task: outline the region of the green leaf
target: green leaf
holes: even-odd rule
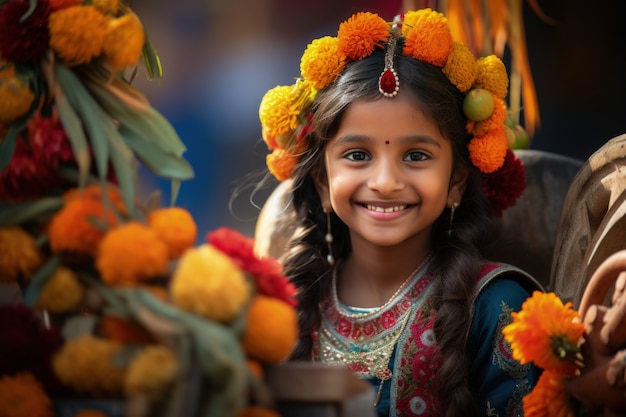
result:
[[[9,128],[5,136],[1,142],[0,140],[0,171],[9,165],[12,157],[15,150],[17,134],[19,130],[16,124],[12,124]]]
[[[24,304],[30,307],[34,307],[39,297],[40,292],[62,262],[61,256],[58,254],[53,254],[33,276],[24,294],[23,300]]]
[[[29,7],[27,11],[20,19],[20,23],[23,23],[34,11],[37,5],[37,1],[39,0],[29,0]]]
[[[142,51],[142,55],[144,64],[147,72],[150,79],[158,78],[162,78],[162,68],[160,60],[146,30],[145,37],[145,42]]]
[[[49,218],[55,213],[63,207],[64,202],[61,197],[45,197],[38,200],[15,204],[0,204],[0,227],[5,227],[17,225],[36,220]]]

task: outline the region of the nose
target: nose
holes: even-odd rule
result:
[[[379,159],[373,166],[371,170],[368,174],[368,187],[373,190],[375,190],[384,195],[390,194],[402,190],[404,187],[404,182],[401,169],[397,164],[390,160],[386,159]]]

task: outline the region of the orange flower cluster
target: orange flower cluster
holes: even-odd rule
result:
[[[555,293],[546,293],[535,291],[530,298],[525,301],[520,312],[512,313],[513,322],[503,329],[503,334],[511,346],[514,358],[522,364],[531,362],[544,370],[536,386],[523,400],[525,416],[541,417],[548,416],[574,416],[573,412],[568,408],[565,381],[576,375],[578,370],[577,357],[584,332],[584,324],[580,322],[579,314],[572,308],[572,302],[564,304]]]

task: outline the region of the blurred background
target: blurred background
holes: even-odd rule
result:
[[[259,0],[135,0],[130,3],[146,27],[161,60],[164,74],[162,80],[149,80],[141,70],[133,83],[172,124],[189,150],[185,155],[195,169],[195,178],[182,184],[176,203],[190,210],[198,222],[199,240],[203,240],[206,233],[221,226],[230,226],[251,237],[260,207],[276,183],[268,179],[259,191],[254,190],[264,180],[266,147],[261,138],[258,107],[264,92],[277,85],[290,85],[299,73],[300,56],[313,38],[336,34],[339,23],[357,11],[375,11],[388,20],[403,10],[403,2],[396,0],[320,0],[313,1]],[[523,15],[529,60],[537,96],[541,121],[533,138],[531,148],[584,160],[609,139],[626,132],[626,26],[621,21],[626,11],[626,2],[615,0],[586,1],[578,0],[535,0],[545,13],[557,23],[551,24],[540,18],[524,0],[515,0],[524,2]],[[169,184],[146,174],[141,188],[145,195],[160,188],[164,205],[169,202]]]

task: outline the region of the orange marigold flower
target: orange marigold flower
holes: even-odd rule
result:
[[[262,99],[259,108],[259,117],[263,126],[267,131],[267,135],[274,137],[284,135],[296,129],[298,122],[298,116],[300,112],[300,108],[294,104],[294,85],[289,86],[277,86],[267,92]]]
[[[173,274],[170,286],[173,303],[185,310],[219,322],[230,322],[238,315],[249,300],[251,295],[251,288],[243,272],[231,258],[212,246],[205,244],[186,251],[181,258]]]
[[[82,409],[78,411],[71,417],[109,417],[109,414],[103,411],[95,409]]]
[[[566,389],[563,375],[557,372],[545,370],[538,379],[537,383],[531,392],[523,398],[523,406],[524,416],[529,417],[542,417],[546,416],[555,417],[574,417],[576,414],[568,405],[570,401],[568,393]]]
[[[368,56],[374,51],[375,47],[382,47],[387,41],[390,35],[389,28],[389,24],[377,14],[369,12],[359,12],[340,24],[338,31],[338,47],[342,54],[351,60],[360,60]]]
[[[462,92],[466,92],[470,89],[474,82],[478,73],[478,65],[474,56],[470,49],[466,47],[463,43],[454,41],[453,50],[442,70],[449,80]]]
[[[109,231],[102,240],[96,260],[96,266],[104,283],[112,285],[132,285],[162,277],[167,275],[169,270],[168,248],[164,242],[158,237],[157,233],[148,227],[136,221],[132,221]]]
[[[279,181],[283,181],[291,177],[295,166],[298,161],[298,157],[293,155],[284,149],[274,149],[271,154],[266,155],[266,164],[271,174]]]
[[[18,226],[12,226],[10,227],[0,228],[0,282],[5,282],[9,283],[16,282],[20,277],[27,281],[31,278],[33,273],[40,267],[43,261],[43,256],[36,244],[35,238]]]
[[[479,122],[468,120],[467,125],[467,131],[474,135],[483,135],[492,130],[502,129],[506,118],[506,105],[504,101],[492,94],[494,101],[494,110],[490,117]]]
[[[103,337],[107,339],[114,340],[126,345],[130,344],[135,345],[143,345],[157,342],[155,338],[147,329],[136,322],[120,318],[112,315],[106,314],[100,319],[99,326],[99,330]]]
[[[93,6],[87,5],[78,5],[59,10],[50,14],[48,27],[50,32],[50,45],[59,57],[73,64],[80,64],[88,62],[101,55],[108,23],[106,16]]]
[[[168,388],[171,386],[179,372],[180,366],[176,355],[167,347],[163,345],[153,345],[143,349],[133,358],[129,364],[124,383],[124,390],[127,396],[144,396],[155,401],[162,398],[168,394]]]
[[[121,71],[128,67],[136,64],[141,57],[143,47],[145,42],[145,32],[142,23],[135,13],[130,12],[120,17],[109,19],[102,51],[116,72]]]
[[[471,162],[482,172],[488,174],[498,170],[504,163],[508,147],[507,137],[504,130],[504,126],[500,129],[490,131],[483,135],[478,135],[473,137],[468,145]]]
[[[111,227],[116,225],[117,219],[111,209],[105,207],[100,200],[82,199],[77,199],[67,202],[61,210],[57,212],[51,221],[48,229],[50,246],[54,252],[72,252],[86,254],[95,257],[105,232],[98,226]]]
[[[545,293],[536,291],[524,303],[520,312],[512,313],[513,322],[503,329],[503,334],[510,344],[513,352],[513,358],[523,364],[533,361],[537,366],[547,370],[559,371],[562,375],[573,376],[577,368],[573,358],[579,350],[579,343],[584,332],[584,324],[579,321],[579,314],[572,307],[572,303],[568,302],[564,305],[559,297],[554,293]]]
[[[120,0],[93,0],[92,2],[93,6],[99,10],[104,14],[113,16],[117,14],[120,8]]]
[[[53,359],[53,368],[56,374],[63,383],[73,388],[78,392],[92,395],[97,397],[118,396],[122,394],[125,371],[117,357],[123,346],[117,342],[86,334],[77,338],[66,341],[62,348],[56,353]]]
[[[415,11],[406,14],[402,28],[403,33],[405,36],[405,44],[403,50],[404,54],[425,62],[441,67],[445,65],[454,48],[452,36],[447,24],[447,20],[442,13],[436,12],[428,8]]]
[[[167,246],[169,259],[178,259],[184,251],[192,247],[195,242],[197,235],[197,226],[193,217],[188,211],[180,207],[168,207],[154,210],[148,215],[147,224]]]
[[[23,83],[19,78],[13,76],[9,77],[2,76],[0,79],[0,123],[10,124],[27,113],[31,106],[35,96],[27,84]]]
[[[54,414],[52,401],[42,388],[39,382],[30,372],[22,372],[12,376],[5,376],[0,378],[0,416],[5,417],[52,417],[56,414]]]
[[[67,202],[77,199],[89,199],[98,201],[102,201],[103,196],[102,191],[102,187],[99,183],[87,184],[84,188],[71,188],[63,194],[63,199]],[[125,204],[118,188],[112,185],[106,185],[106,196],[120,214],[127,215],[128,213],[125,207]]]
[[[307,47],[301,59],[300,68],[302,77],[312,82],[315,89],[319,89],[323,88],[331,84],[342,72],[346,64],[346,57],[339,50],[339,39],[335,37],[326,36],[321,38],[313,40]]]
[[[258,361],[254,359],[248,358],[247,357],[246,362],[247,366],[251,374],[253,375],[260,380],[263,380],[264,376],[264,369],[262,364]]]
[[[85,289],[78,279],[74,271],[64,266],[61,266],[56,269],[51,278],[47,281],[42,290],[36,303],[37,308],[47,310],[52,313],[59,314],[75,311],[78,309],[85,293]]]
[[[509,81],[505,66],[501,59],[495,55],[490,55],[485,57],[481,57],[478,61],[478,73],[474,84],[474,88],[482,88],[491,92],[496,96],[504,100],[508,92],[508,85]]]
[[[268,364],[275,363],[286,359],[292,352],[298,337],[298,324],[295,309],[281,300],[259,294],[254,297],[250,305],[247,315],[247,322],[242,341],[245,352],[252,358]]]
[[[80,5],[82,4],[83,0],[48,0],[48,3],[51,11],[55,11],[73,6]]]
[[[236,417],[280,417],[280,414],[274,410],[269,408],[258,406],[248,406],[238,413]]]

